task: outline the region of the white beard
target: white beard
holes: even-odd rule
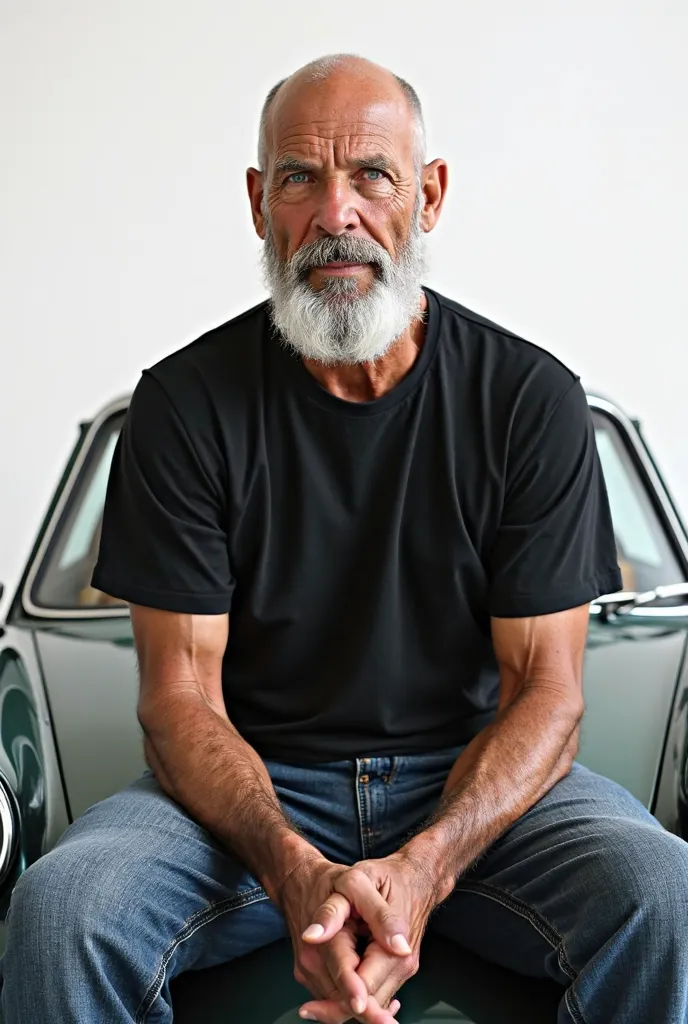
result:
[[[284,342],[301,357],[327,364],[354,364],[374,361],[380,358],[414,321],[420,319],[421,282],[425,269],[425,239],[419,222],[419,205],[417,201],[407,240],[397,261],[393,260],[384,248],[371,240],[348,236],[328,236],[302,247],[290,260],[281,260],[276,251],[270,221],[266,216],[267,233],[262,256],[262,265],[267,286],[271,296],[271,317]],[[305,278],[311,269],[332,260],[373,263],[376,278],[365,293],[359,293],[357,281],[351,278],[332,277],[316,292]]]

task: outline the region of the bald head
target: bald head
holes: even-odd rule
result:
[[[424,120],[419,98],[414,88],[401,77],[366,59],[350,54],[337,54],[316,59],[276,84],[267,95],[261,114],[259,130],[259,166],[263,171],[267,168],[272,149],[272,121],[276,108],[307,90],[312,96],[323,95],[322,85],[330,79],[328,92],[331,105],[332,93],[341,92],[350,96],[352,88],[360,96],[363,103],[398,99],[402,111],[408,116],[408,126],[413,139],[414,163],[418,172],[425,159],[426,142]]]

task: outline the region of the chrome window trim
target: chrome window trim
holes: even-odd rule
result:
[[[72,620],[118,618],[129,617],[129,608],[53,609],[36,605],[31,598],[33,587],[47,550],[86,459],[99,432],[108,419],[128,408],[130,395],[110,403],[100,411],[89,427],[78,457],[73,466],[27,575],[22,594],[22,605],[25,611],[36,618],[59,620]],[[661,505],[676,542],[684,557],[684,562],[688,565],[688,536],[671,503],[661,480],[640,440],[636,428],[630,418],[611,402],[593,395],[586,396],[590,408],[604,413],[616,423],[630,443]],[[663,608],[651,608],[634,609],[626,613],[624,617],[650,617],[659,619],[685,616],[688,611],[688,605]],[[590,610],[592,615],[599,614],[599,607],[592,605]]]
[[[626,610],[618,616],[618,621],[624,623],[633,618],[639,618],[646,622],[650,619],[666,620],[674,617],[685,621],[688,617],[688,604],[655,608],[635,608]],[[601,614],[601,606],[593,603],[590,607],[590,614],[594,616]]]
[[[86,460],[101,429],[108,419],[126,410],[129,405],[130,397],[126,396],[110,403],[100,411],[89,426],[81,448],[63,488],[60,498],[56,505],[26,578],[22,592],[21,600],[24,611],[34,617],[55,620],[72,620],[118,618],[129,617],[129,608],[53,609],[35,604],[32,598],[33,587],[49,546],[54,536],[62,515]]]

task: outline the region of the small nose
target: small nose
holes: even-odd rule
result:
[[[349,187],[340,181],[334,179],[324,183],[319,198],[314,220],[314,224],[319,234],[337,236],[354,230],[360,226],[360,219],[352,201],[354,198]]]

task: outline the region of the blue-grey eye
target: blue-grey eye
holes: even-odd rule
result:
[[[382,172],[377,169],[370,168],[363,172],[367,175],[377,175],[377,178],[370,178],[367,180],[380,180],[383,176]]]
[[[287,180],[291,183],[298,184],[304,183],[307,179],[307,172],[294,172],[289,175]]]

